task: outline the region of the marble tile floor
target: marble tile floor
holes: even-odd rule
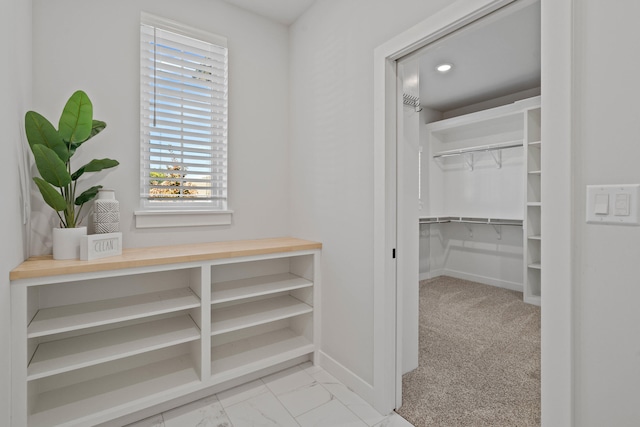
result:
[[[249,383],[188,404],[129,425],[128,427],[301,427],[411,427],[411,424],[395,413],[388,416],[381,415],[357,395],[325,371],[307,362]]]

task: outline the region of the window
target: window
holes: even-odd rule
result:
[[[227,102],[228,84],[226,39],[143,13],[140,29],[141,75],[141,196],[143,209],[227,211],[227,137],[228,107]]]

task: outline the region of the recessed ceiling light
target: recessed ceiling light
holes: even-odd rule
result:
[[[452,65],[447,63],[445,63],[438,65],[436,68],[436,70],[442,73],[444,73],[448,72],[452,69]]]

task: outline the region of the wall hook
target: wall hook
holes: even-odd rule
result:
[[[493,226],[493,227],[497,235],[497,240],[501,240],[501,225],[490,224]]]

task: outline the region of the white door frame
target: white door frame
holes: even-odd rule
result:
[[[542,425],[571,426],[573,421],[572,322],[572,276],[573,261],[571,247],[572,227],[572,165],[571,160],[572,128],[572,0],[542,0],[542,138],[545,148],[541,157],[545,168],[542,185],[545,208],[542,212],[542,262],[544,266],[542,275]],[[515,0],[460,0],[375,49],[374,54],[374,305],[374,405],[381,413],[389,413],[401,402],[401,372],[398,339],[401,335],[398,314],[402,312],[402,288],[396,284],[395,260],[391,255],[396,246],[397,174],[396,170],[397,86],[397,60],[410,53]]]

